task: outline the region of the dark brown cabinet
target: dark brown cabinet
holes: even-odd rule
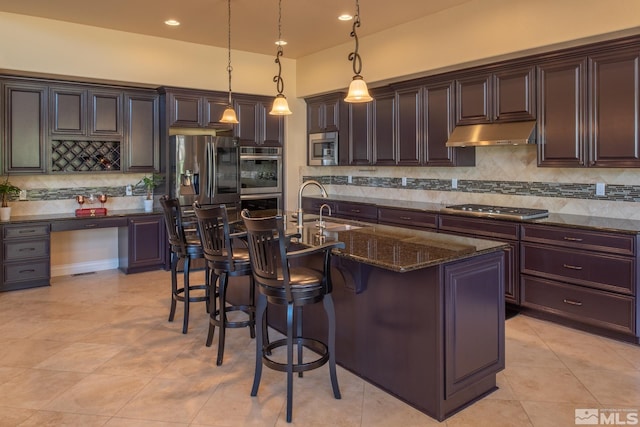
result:
[[[576,324],[591,326],[617,333],[623,338],[638,341],[637,264],[638,235],[633,235],[532,224],[522,224],[521,229],[521,257],[522,305],[539,312],[568,320]]]
[[[344,97],[344,93],[336,93],[328,96],[316,97],[307,99],[307,125],[308,133],[320,133],[325,132],[338,131],[340,127],[340,116],[342,100]]]
[[[26,173],[46,173],[46,145],[48,128],[47,124],[48,96],[48,89],[46,85],[34,83],[8,81],[3,84],[4,104],[4,151],[3,160],[4,172],[13,174]]]
[[[394,91],[374,92],[373,111],[373,133],[372,137],[373,147],[373,164],[378,165],[396,165],[396,121],[397,103]]]
[[[231,125],[218,122],[222,115],[228,104],[228,96],[221,94],[217,94],[175,90],[166,90],[166,99],[169,119],[168,123],[170,127],[204,128],[227,129],[231,129]]]
[[[165,267],[166,259],[166,237],[164,224],[162,215],[149,215],[147,216],[138,216],[129,218],[127,227],[123,227],[119,228],[118,248],[119,258],[119,269],[128,274],[157,269]]]
[[[0,291],[14,290],[49,285],[50,277],[50,227],[48,223],[33,223],[26,225],[6,225],[1,228],[2,236],[2,275],[0,279]]]
[[[408,228],[427,229],[437,229],[438,225],[438,213],[411,210],[407,209],[400,209],[384,207],[378,207],[378,223],[390,225],[395,225]]]
[[[68,85],[70,86],[50,86],[50,134],[55,137],[61,136],[80,137],[115,138],[119,140],[122,136],[123,132],[122,99],[122,90],[110,90],[106,88],[88,88]]]
[[[372,140],[372,103],[357,103],[348,105],[348,111],[349,120],[348,131],[349,165],[370,165],[373,159]]]
[[[463,125],[504,121],[527,120],[534,120],[536,116],[535,70],[533,66],[524,66],[520,67],[509,67],[489,73],[484,73],[460,78],[456,80],[456,125]]]
[[[268,114],[273,100],[265,97],[236,97],[234,104],[235,109],[239,123],[234,126],[235,132],[235,136],[239,138],[241,145],[280,146],[283,144],[284,124],[283,116],[272,115]]]
[[[505,274],[505,300],[510,303],[516,304],[520,304],[519,247],[519,224],[513,222],[499,221],[487,219],[463,217],[451,215],[441,215],[439,217],[439,231],[447,233],[463,235],[508,243],[509,247],[505,251],[505,260],[504,264]]]
[[[421,157],[423,141],[422,99],[423,93],[421,87],[416,87],[396,90],[397,113],[396,118],[397,162],[395,164],[405,166],[415,166],[421,164]]]
[[[125,154],[125,172],[157,172],[159,168],[159,140],[160,136],[159,119],[159,97],[155,91],[133,91],[124,93],[125,105],[125,142],[124,146]]]

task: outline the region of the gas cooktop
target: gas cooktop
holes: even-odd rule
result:
[[[511,219],[522,220],[548,217],[548,210],[512,207],[507,207],[476,204],[463,204],[461,205],[451,205],[440,210],[444,212],[454,213],[480,217],[487,217]]]

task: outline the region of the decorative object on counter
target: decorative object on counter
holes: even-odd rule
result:
[[[75,216],[103,216],[107,214],[107,209],[103,207],[107,199],[106,195],[102,194],[96,198],[93,194],[90,194],[89,197],[82,195],[76,195],[76,201],[81,207],[75,210]],[[93,204],[97,201],[100,201],[102,207],[98,208],[81,208],[85,203],[89,204]]]
[[[277,48],[277,52],[275,62],[278,66],[278,74],[272,79],[276,84],[277,94],[272,106],[272,110],[268,113],[271,115],[291,115],[292,113],[289,108],[286,98],[283,94],[284,86],[284,82],[281,76],[282,68],[280,58],[283,54],[283,50],[282,46],[287,43],[282,39],[281,30],[281,19],[282,17],[281,0],[278,0],[278,38],[276,42]]]
[[[99,202],[101,203],[101,207],[104,208],[104,204],[107,202],[108,196],[105,194],[100,194],[98,197]]]
[[[232,71],[233,69],[231,65],[231,0],[228,0],[228,65],[227,67],[229,87],[228,94],[228,106],[224,111],[221,119],[220,120],[221,123],[227,123],[238,124],[239,122],[232,104],[232,85],[231,87]]]
[[[347,95],[344,100],[345,102],[352,103],[362,103],[369,102],[373,100],[369,93],[366,83],[360,73],[362,68],[362,61],[358,52],[359,46],[359,41],[356,30],[361,24],[359,6],[359,0],[356,0],[356,12],[350,35],[355,41],[355,50],[349,54],[348,58],[352,63],[354,74],[353,80],[350,84]]]
[[[19,187],[15,186],[9,182],[9,178],[8,174],[5,178],[4,182],[0,183],[0,196],[2,200],[0,210],[0,221],[9,221],[11,214],[11,208],[8,204],[9,197],[15,197],[19,195],[21,190]]]
[[[145,212],[149,212],[153,211],[153,191],[156,185],[160,183],[160,177],[155,174],[150,175],[152,176],[146,176],[141,179],[136,186],[141,183],[144,185],[146,192],[146,197],[144,200],[144,208]]]

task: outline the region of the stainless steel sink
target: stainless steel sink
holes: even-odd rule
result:
[[[331,232],[355,230],[363,227],[355,225],[349,224],[337,223],[329,222],[325,222],[325,225],[324,230]]]

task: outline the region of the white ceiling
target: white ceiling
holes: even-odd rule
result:
[[[34,16],[117,30],[222,47],[227,47],[227,0],[0,0],[0,11]],[[297,58],[350,41],[351,22],[338,21],[337,17],[344,13],[355,14],[355,0],[282,0],[282,36],[289,43],[284,48],[284,57]],[[278,36],[277,23],[278,0],[231,0],[231,39],[232,49],[265,54],[275,54],[276,49],[274,43]],[[359,36],[375,33],[473,0],[361,0],[360,5],[361,26],[358,32]],[[166,19],[176,19],[183,24],[172,29],[164,24]]]

